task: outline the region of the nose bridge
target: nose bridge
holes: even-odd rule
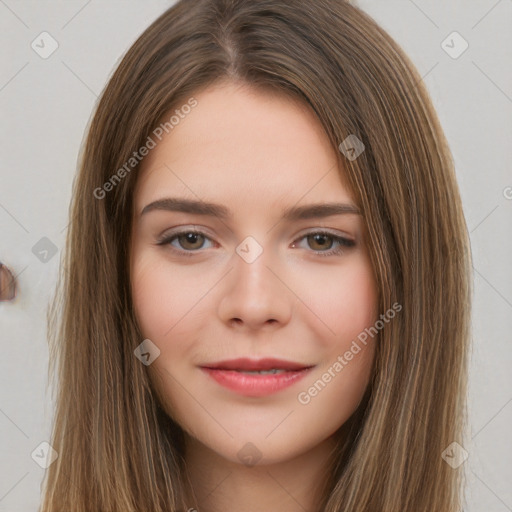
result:
[[[242,285],[248,292],[259,293],[265,290],[269,291],[272,286],[269,282],[273,276],[269,269],[272,264],[271,257],[269,248],[265,250],[259,245],[249,240],[241,243],[236,249],[237,257],[234,258],[235,262],[235,270],[237,282]]]
[[[269,268],[273,265],[272,250],[268,247],[263,247],[253,236],[248,236],[236,247],[236,255],[234,259],[236,288],[235,293],[248,294],[255,294],[255,300],[257,297],[261,301],[260,305],[263,306],[268,299],[263,296],[268,293],[275,287],[275,283],[270,282],[276,278]],[[243,297],[243,300],[251,302],[250,297]]]
[[[288,322],[291,310],[291,300],[286,288],[281,281],[276,277],[274,267],[278,267],[275,257],[275,252],[268,248],[264,248],[254,237],[249,236],[238,245],[233,256],[233,269],[229,274],[227,287],[223,291],[224,295],[221,300],[219,314],[224,321],[230,321],[235,319],[251,327],[258,327],[269,321]]]

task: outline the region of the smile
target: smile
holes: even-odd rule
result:
[[[257,361],[246,359],[228,361],[199,367],[203,372],[220,385],[243,396],[260,397],[276,393],[289,387],[301,380],[310,372],[313,366],[305,366],[298,363],[268,359]]]

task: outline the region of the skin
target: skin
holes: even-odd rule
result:
[[[289,222],[282,219],[283,208],[329,202],[356,204],[338,165],[337,156],[313,111],[296,100],[231,82],[222,82],[194,94],[199,104],[144,158],[135,190],[130,255],[131,282],[134,306],[141,333],[160,349],[160,355],[147,367],[152,384],[163,407],[186,432],[186,458],[192,484],[189,491],[190,506],[204,512],[238,510],[265,511],[314,511],[335,434],[358,407],[369,381],[375,346],[370,341],[308,404],[299,403],[298,394],[309,389],[365,329],[377,320],[377,288],[365,241],[365,224],[361,215],[351,213]],[[310,374],[290,387],[265,397],[246,397],[220,386],[197,366],[202,364],[240,357],[274,357],[315,366]],[[233,219],[162,210],[140,213],[150,202],[167,197],[178,197],[218,203],[232,210]],[[323,230],[356,242],[355,247],[342,247],[343,253],[324,257],[321,253],[341,247],[329,236],[319,241],[305,235]],[[256,260],[248,264],[235,250],[250,235],[264,250]],[[194,227],[205,233],[205,238],[175,238],[166,245],[157,245],[158,239],[178,227],[185,231]],[[250,441],[259,450],[257,464],[248,466],[238,454]]]

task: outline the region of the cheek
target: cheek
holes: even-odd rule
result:
[[[313,310],[317,312],[321,322],[316,321],[318,337],[316,338],[317,348],[322,347],[318,370],[313,379],[308,382],[303,389],[308,395],[302,403],[321,394],[312,408],[321,417],[331,406],[341,396],[345,402],[346,408],[339,409],[341,415],[356,406],[363,394],[370,376],[374,353],[376,337],[368,335],[369,330],[375,323],[378,318],[378,296],[376,283],[369,259],[359,257],[352,265],[342,268],[325,276],[325,282],[330,284],[321,290],[317,287],[314,295],[310,295]],[[316,383],[316,388],[311,390],[310,395],[306,388]]]
[[[170,322],[170,312],[174,310],[173,305],[168,302],[171,297],[162,267],[156,262],[147,261],[142,256],[135,260],[132,272],[132,291],[133,301],[137,319],[141,330],[144,336],[152,340],[161,336],[164,328],[164,318]]]
[[[181,379],[180,375],[186,362],[190,360],[193,344],[189,341],[195,338],[188,314],[193,312],[197,319],[198,299],[201,295],[196,283],[192,283],[186,273],[170,272],[168,262],[143,253],[134,257],[131,273],[132,295],[136,318],[143,338],[148,339],[160,349],[160,354],[151,365],[147,367],[148,374],[160,403],[171,417],[175,415],[171,412],[176,405],[174,401],[176,388],[173,384],[175,378]]]
[[[160,354],[148,368],[151,376],[158,379],[160,372],[162,379],[167,380],[173,376],[177,378],[190,370],[197,360],[197,351],[207,326],[207,318],[206,309],[210,307],[205,296],[215,282],[215,275],[211,279],[190,266],[179,269],[173,268],[166,259],[143,251],[134,260],[131,277],[133,302],[137,320],[142,336],[149,340],[159,348]]]
[[[329,435],[346,422],[356,409],[363,397],[370,379],[375,350],[375,338],[367,335],[367,329],[373,326],[377,318],[377,293],[372,271],[368,265],[351,266],[350,272],[338,278],[335,287],[331,286],[328,294],[329,300],[321,301],[316,305],[323,305],[324,319],[332,331],[318,340],[323,346],[322,357],[317,369],[298,391],[296,398],[299,405],[299,414],[310,427],[326,436]]]
[[[377,296],[376,285],[372,271],[368,265],[361,264],[355,267],[352,273],[347,277],[346,284],[340,292],[338,305],[339,305],[337,318],[333,319],[335,327],[335,331],[343,335],[351,338],[357,335],[367,327],[375,322],[377,315]]]
[[[157,343],[165,340],[174,330],[174,326],[183,318],[200,296],[197,284],[190,281],[194,277],[183,275],[179,272],[170,272],[168,263],[161,258],[156,258],[142,254],[134,259],[131,276],[133,301],[137,319],[141,330],[144,336],[153,340]]]
[[[334,347],[342,348],[346,345],[366,328],[374,323],[377,317],[377,295],[376,284],[371,266],[366,258],[354,258],[352,264],[335,269],[325,269],[321,275],[314,274],[309,281],[303,281],[303,296],[308,298],[305,303],[315,314],[316,330],[323,335],[320,340],[328,351]]]

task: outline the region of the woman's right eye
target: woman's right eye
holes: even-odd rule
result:
[[[188,255],[192,255],[193,252],[197,252],[198,249],[203,249],[205,240],[210,240],[205,234],[199,231],[189,230],[165,235],[157,241],[157,245],[169,245],[172,250]],[[178,246],[172,243],[177,242]]]

